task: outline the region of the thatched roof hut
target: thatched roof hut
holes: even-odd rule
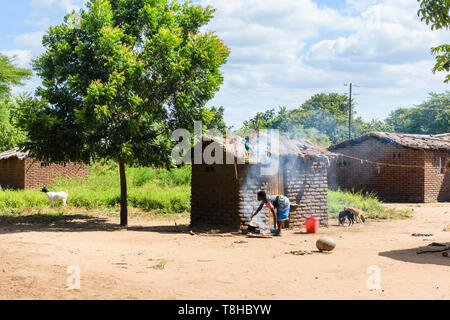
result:
[[[329,163],[328,157],[331,153],[316,146],[306,140],[296,140],[282,139],[271,141],[264,136],[254,137],[249,137],[247,146],[243,137],[227,135],[219,138],[205,138],[192,149],[189,158],[194,158],[195,149],[200,150],[204,156],[214,152],[215,159],[220,153],[223,163],[212,163],[203,157],[200,162],[193,162],[192,173],[191,222],[193,226],[208,225],[212,227],[226,227],[237,229],[243,228],[252,212],[259,204],[256,200],[256,193],[260,190],[264,190],[271,194],[285,194],[291,201],[290,226],[300,226],[304,221],[306,216],[319,216],[322,224],[327,224],[328,218],[327,193],[327,167]],[[269,174],[264,170],[271,166],[276,169]],[[267,224],[272,220],[267,216],[261,220]]]

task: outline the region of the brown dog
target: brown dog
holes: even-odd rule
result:
[[[354,215],[355,221],[358,222],[358,221],[364,223],[366,220],[365,216],[363,211],[357,208],[349,207],[345,207],[344,209],[345,211],[349,211],[353,213]]]

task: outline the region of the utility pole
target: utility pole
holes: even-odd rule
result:
[[[352,135],[351,135],[352,117],[352,90],[353,86],[356,87],[360,87],[357,85],[352,84],[354,83],[349,83],[349,112],[348,129],[348,138],[351,139]],[[344,86],[347,86],[347,84],[344,84]],[[358,95],[357,93],[356,95]]]
[[[351,131],[352,109],[352,83],[350,83],[349,86],[349,139],[351,139]]]

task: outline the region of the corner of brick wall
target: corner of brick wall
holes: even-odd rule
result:
[[[24,172],[25,162],[24,160],[20,160],[16,158],[9,158],[11,159],[0,160],[0,186],[3,188],[20,189],[24,189],[25,185],[25,181]]]
[[[445,166],[450,160],[450,151],[433,151],[429,150],[425,152],[425,191],[424,202],[450,201],[450,170]]]
[[[86,164],[69,162],[65,164],[56,164],[52,163],[48,164],[28,157],[25,161],[25,182],[24,184],[26,189],[35,188],[40,188],[45,185],[54,183],[58,177],[65,178],[87,178],[89,174],[89,166]]]

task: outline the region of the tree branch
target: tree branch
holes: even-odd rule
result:
[[[144,105],[144,108],[143,108],[137,112],[137,115],[140,116],[145,112],[151,111],[153,109],[167,101],[167,100],[170,96],[170,94],[169,94],[159,101],[148,107],[148,109],[146,105]],[[179,85],[177,87],[174,91],[174,92],[178,91],[184,87],[196,74],[198,71],[199,67],[198,67],[194,69],[194,70],[188,78]]]

